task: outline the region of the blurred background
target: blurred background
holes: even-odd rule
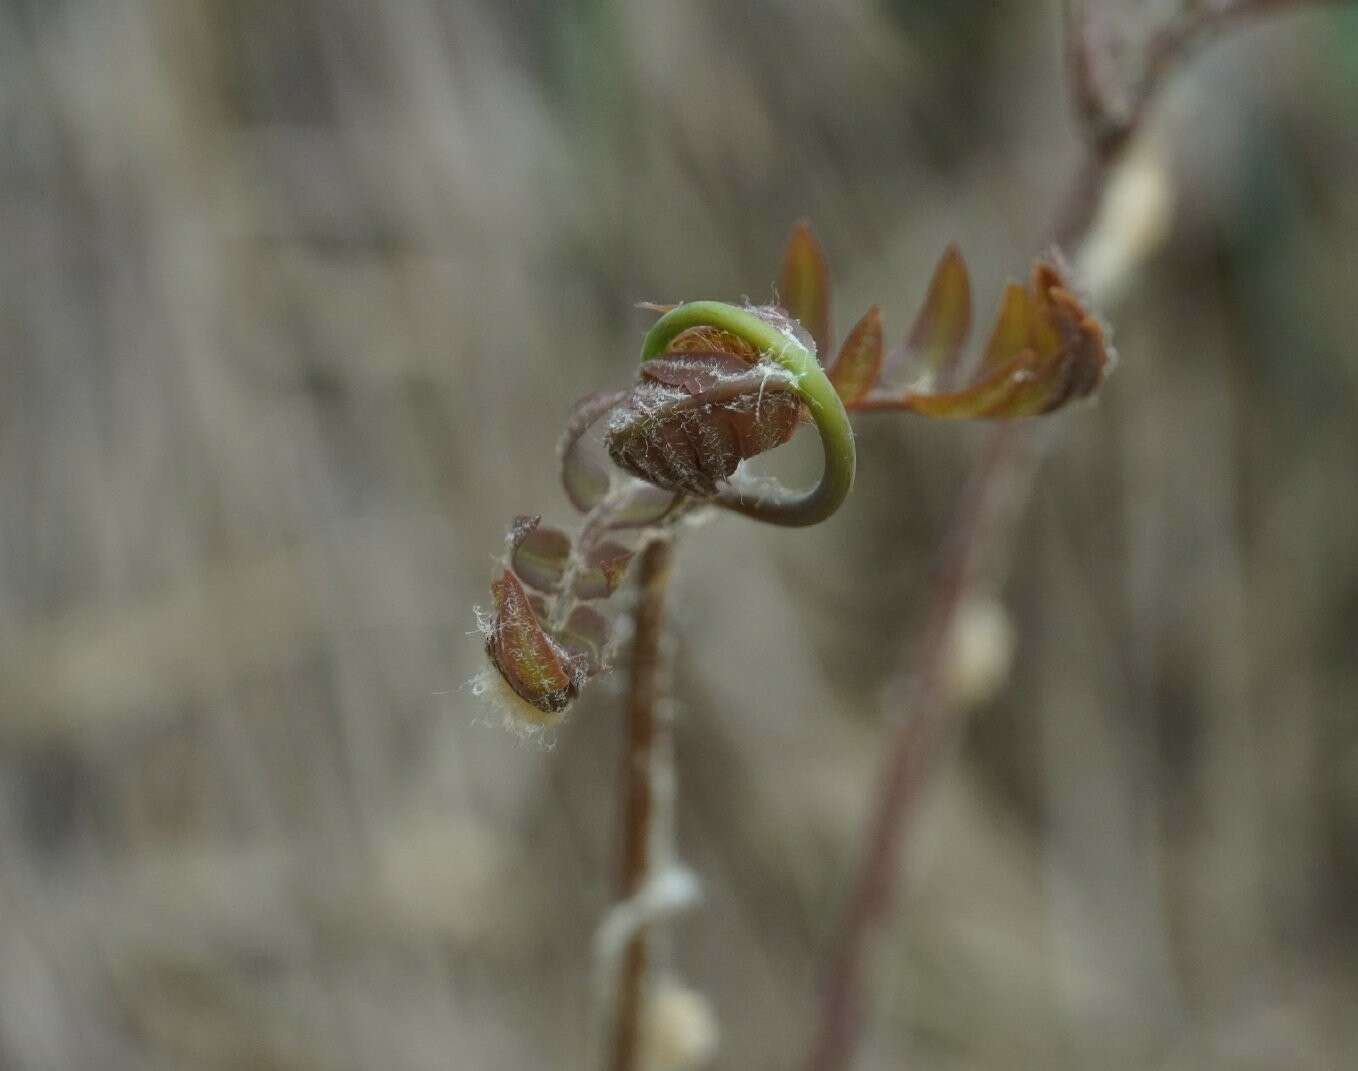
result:
[[[603,0],[4,0],[0,19],[0,1069],[460,1069],[580,1068],[591,1024],[590,940],[614,890],[620,674],[593,686],[545,747],[507,735],[464,685],[482,665],[475,623],[510,518],[529,511],[569,524],[553,447],[573,398],[630,380],[649,301],[770,296],[789,226],[809,215],[831,257],[839,332],[876,301],[900,338],[948,241],[967,253],[983,331],[1003,283],[1048,247],[1079,153],[1055,2]],[[1011,576],[985,635],[1008,636],[910,835],[898,911],[875,947],[860,1068],[1348,1068],[1358,1058],[1358,11],[1332,8],[1256,24],[1202,55],[1169,87],[1147,136],[1169,197],[1164,235],[1106,306],[1122,361],[1096,402],[1051,418],[1052,447],[1006,548]],[[704,881],[705,903],[675,924],[671,963],[720,1021],[715,1068],[796,1068],[809,1050],[822,962],[839,920],[889,729],[901,720],[938,552],[986,429],[914,418],[864,418],[857,491],[829,524],[793,533],[725,517],[683,537],[674,598],[680,852]],[[1139,18],[1167,5],[1126,0]]]

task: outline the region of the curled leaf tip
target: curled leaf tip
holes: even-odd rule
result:
[[[536,516],[519,516],[515,521],[509,535],[511,563],[513,570],[524,583],[539,592],[552,593],[557,591],[571,551],[571,541],[561,530],[541,525],[541,518]]]
[[[570,614],[560,634],[560,642],[583,666],[588,674],[593,675],[605,668],[605,652],[609,638],[610,626],[606,618],[596,610],[587,606],[577,606]]]
[[[726,332],[710,326],[686,330],[673,340],[681,346],[643,364],[639,383],[612,415],[606,438],[610,457],[621,468],[658,487],[701,499],[715,498],[720,485],[732,475],[740,463],[787,441],[796,429],[801,402],[785,388],[785,377],[775,363],[758,357],[756,349],[743,338],[728,351],[704,352],[684,349],[682,340],[695,337],[702,344],[727,345]]]

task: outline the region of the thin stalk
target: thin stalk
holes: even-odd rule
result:
[[[1229,29],[1248,22],[1314,8],[1351,4],[1354,0],[1189,0],[1177,16],[1168,20],[1145,41],[1140,74],[1117,93],[1103,81],[1107,73],[1099,68],[1098,32],[1102,16],[1084,0],[1065,0],[1066,52],[1073,101],[1088,150],[1084,168],[1064,198],[1063,216],[1056,229],[1058,243],[1064,245],[1087,228],[1109,181],[1109,174],[1144,125],[1146,116],[1173,73],[1185,65],[1196,50],[1226,36]]]
[[[1099,157],[1111,158],[1142,126],[1145,115],[1169,75],[1181,66],[1196,48],[1221,38],[1232,25],[1324,5],[1347,3],[1351,0],[1189,0],[1177,15],[1168,19],[1145,42],[1139,76],[1115,98],[1103,83],[1104,72],[1098,69],[1096,43],[1090,38],[1100,27],[1101,13],[1089,10],[1087,0],[1065,0],[1067,52],[1072,82],[1072,93],[1086,137]]]
[[[873,932],[890,912],[902,837],[929,776],[961,729],[958,719],[947,717],[951,711],[944,689],[944,673],[958,609],[968,595],[985,552],[1004,523],[1007,492],[1024,490],[1025,460],[1035,457],[1028,427],[1004,423],[988,439],[984,455],[967,488],[943,556],[935,584],[908,717],[897,730],[879,784],[869,836],[842,929],[831,960],[822,1006],[820,1033],[809,1065],[812,1071],[832,1071],[849,1065],[858,1032],[861,979]]]
[[[809,1065],[810,1071],[840,1071],[851,1062],[858,1032],[861,979],[872,934],[890,911],[901,843],[924,785],[949,743],[961,736],[962,720],[953,716],[941,682],[956,615],[971,587],[977,567],[1008,526],[997,521],[994,507],[1007,487],[1022,497],[1030,483],[1022,475],[1039,450],[1023,427],[1005,426],[993,432],[954,522],[929,613],[907,719],[898,727],[879,785],[869,837],[841,931],[831,955],[818,1035]],[[1135,87],[1129,109],[1121,117],[1112,113],[1097,82],[1082,1],[1069,0],[1067,47],[1075,97],[1084,122],[1087,152],[1063,202],[1065,207],[1054,229],[1060,243],[1070,249],[1082,245],[1113,178],[1169,74],[1213,29],[1253,16],[1301,8],[1323,0],[1235,0],[1195,8],[1151,42],[1146,70]]]
[[[650,541],[641,552],[638,564],[638,589],[625,715],[626,719],[622,777],[623,790],[622,853],[618,896],[624,902],[636,896],[646,883],[651,869],[651,831],[657,794],[652,775],[657,739],[657,705],[660,700],[663,674],[662,651],[666,595],[671,571],[672,539],[665,537]],[[617,988],[612,1025],[611,1071],[636,1071],[639,1048],[641,1015],[646,993],[648,958],[646,926],[639,924],[625,947],[617,975]]]

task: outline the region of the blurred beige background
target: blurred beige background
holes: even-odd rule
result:
[[[503,734],[463,686],[481,665],[474,616],[514,513],[571,519],[555,478],[554,443],[573,397],[628,381],[647,317],[634,302],[769,295],[787,228],[810,215],[836,268],[836,326],[878,301],[899,338],[947,241],[967,252],[984,322],[1002,283],[1044,250],[1079,150],[1068,106],[1058,4],[962,2],[290,0],[4,0],[0,24],[0,1069],[574,1069],[590,1031],[590,938],[612,894],[618,679],[592,687],[548,750]],[[1054,417],[1054,443],[1013,542],[1005,603],[1017,642],[1011,676],[980,706],[912,834],[902,905],[875,958],[862,1068],[1338,1068],[1358,1066],[1358,20],[1351,9],[1293,17],[1237,34],[1173,82],[1151,132],[1174,196],[1169,233],[1108,312],[1123,361],[1096,404]],[[887,727],[897,719],[939,545],[984,429],[880,417],[862,420],[860,482],[847,508],[815,531],[772,531],[726,516],[684,538],[675,592],[680,850],[705,882],[706,903],[677,922],[672,963],[720,1018],[719,1069],[795,1068],[808,1048],[820,962],[839,917]]]

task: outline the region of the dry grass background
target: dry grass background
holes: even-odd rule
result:
[[[463,684],[479,667],[473,624],[506,523],[517,512],[567,513],[554,473],[553,442],[574,396],[628,379],[645,320],[634,301],[767,295],[786,228],[810,214],[838,268],[838,325],[875,299],[901,331],[945,242],[960,240],[985,306],[1045,245],[1077,147],[1066,99],[1056,4],[642,0],[629,4],[325,0],[6,0],[0,22],[0,1068],[521,1069],[576,1066],[589,1024],[589,938],[612,890],[617,684],[595,687],[546,751],[489,728]],[[1177,192],[1172,233],[1113,312],[1123,363],[1097,405],[1066,414],[1014,546],[1015,669],[934,788],[905,860],[910,875],[898,919],[879,949],[864,1068],[1344,1068],[1358,1064],[1358,350],[1358,21],[1350,13],[1305,15],[1239,34],[1175,82],[1154,127]],[[830,524],[795,534],[724,518],[684,540],[676,595],[682,851],[706,881],[707,903],[677,926],[675,965],[715,1003],[723,1028],[718,1068],[796,1067],[810,1039],[817,965],[831,935],[941,538],[981,434],[975,428],[867,419],[856,496]]]

